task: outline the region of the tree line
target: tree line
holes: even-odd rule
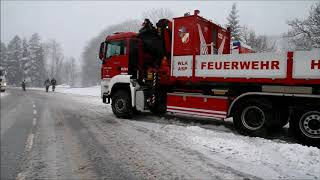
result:
[[[6,69],[7,73],[7,78],[8,84],[12,85],[19,86],[24,79],[28,86],[39,87],[43,85],[45,79],[50,78],[48,79],[55,78],[59,84],[67,84],[72,86],[77,82],[76,74],[78,74],[75,58],[71,57],[66,58],[63,54],[63,51],[59,43],[54,40],[50,40],[46,42],[42,40],[38,33],[34,33],[29,39],[25,38],[21,39],[18,35],[14,36],[7,44],[1,41],[1,52],[0,50],[1,61],[0,65]]]
[[[287,39],[289,46],[281,49],[285,51],[304,50],[309,50],[313,48],[320,48],[320,2],[317,2],[310,7],[309,13],[307,17],[303,19],[299,19],[297,18],[286,21],[290,29],[286,32],[282,33],[281,38]],[[227,19],[228,22],[226,26],[230,27],[231,31],[232,38],[235,40],[241,41],[248,45],[257,52],[268,52],[275,51],[275,42],[268,42],[268,36],[264,35],[257,35],[254,30],[245,25],[240,25],[240,19],[237,8],[236,3],[234,3]]]
[[[239,41],[249,46],[256,52],[268,52],[275,51],[275,42],[268,42],[269,38],[265,35],[257,35],[255,31],[247,26],[248,25],[241,25],[240,22],[240,18],[238,14],[239,12],[237,9],[237,5],[235,2],[232,6],[231,10],[228,17],[227,18],[227,22],[226,26],[230,28],[232,39],[236,41]]]
[[[116,32],[126,31],[137,32],[141,26],[141,20],[134,19],[125,21],[121,23],[110,26],[101,31],[102,32],[90,40],[81,55],[82,62],[80,67],[78,61],[72,57],[65,57],[61,45],[54,40],[44,42],[37,33],[33,34],[29,39],[24,38],[22,39],[17,35],[7,44],[1,42],[1,61],[0,65],[5,67],[8,73],[7,79],[10,84],[19,85],[24,78],[30,86],[41,86],[46,78],[55,78],[59,84],[67,84],[72,86],[82,84],[82,86],[92,86],[100,84],[100,74],[101,62],[98,58],[98,54],[100,43],[104,40],[106,36]],[[288,20],[289,31],[282,34],[281,38],[286,38],[290,45],[282,50],[286,51],[291,50],[300,50],[320,47],[320,3],[318,2],[311,7],[307,17],[303,19],[298,19]],[[233,40],[239,40],[250,46],[255,52],[267,52],[276,51],[275,42],[269,37],[265,35],[257,35],[254,30],[245,25],[241,25],[236,4],[233,4],[229,15],[225,27],[230,27]],[[142,13],[142,18],[148,18],[154,23],[159,19],[163,18],[172,19],[175,15],[172,11],[162,8],[158,9],[154,9]]]

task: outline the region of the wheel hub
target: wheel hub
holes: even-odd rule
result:
[[[241,120],[243,124],[245,127],[246,128],[250,130],[257,130],[261,128],[264,125],[265,121],[265,115],[264,113],[259,107],[255,106],[250,106],[246,108],[245,108],[242,113],[241,116]]]
[[[305,135],[312,138],[320,138],[320,113],[318,112],[308,112],[301,117],[299,125],[300,125],[300,128]]]
[[[124,109],[125,105],[125,101],[122,99],[118,99],[115,104],[115,107],[118,112],[120,112]]]

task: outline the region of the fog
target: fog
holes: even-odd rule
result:
[[[1,1],[1,41],[6,43],[12,39],[14,35],[18,35],[22,37],[30,37],[32,33],[38,32],[43,39],[55,39],[62,45],[65,55],[80,58],[83,49],[88,41],[109,25],[116,24],[128,19],[142,19],[142,12],[157,8],[167,8],[174,12],[175,16],[181,16],[186,12],[193,12],[194,9],[199,9],[201,16],[211,19],[216,23],[224,25],[233,3],[232,1],[205,1],[201,2],[197,1],[190,1],[186,2],[180,1],[165,1],[161,2],[133,1],[128,2],[124,1],[115,2],[111,1],[98,1],[94,2],[88,1],[44,1]],[[237,7],[239,11],[240,21],[241,25],[247,25],[259,34],[274,35],[279,35],[287,31],[288,27],[285,20],[296,18],[302,18],[306,16],[310,7],[315,1],[264,1],[260,2],[254,1],[242,1],[237,3]]]

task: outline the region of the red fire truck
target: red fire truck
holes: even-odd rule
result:
[[[231,43],[231,53],[234,54],[239,53],[237,54],[248,53],[254,53],[254,50],[249,46],[240,41],[235,41]]]
[[[101,97],[104,103],[111,103],[113,113],[120,118],[130,118],[137,112],[152,112],[156,114],[162,114],[168,112],[191,116],[223,120],[228,117],[233,117],[233,124],[238,131],[243,134],[257,136],[268,131],[274,131],[281,128],[289,122],[290,129],[297,138],[306,143],[319,143],[320,137],[320,49],[314,49],[310,51],[301,51],[277,53],[240,53],[232,54],[230,50],[230,31],[200,16],[199,11],[195,10],[193,15],[187,14],[181,17],[175,17],[172,21],[165,19],[159,20],[155,27],[146,19],[139,33],[129,32],[117,32],[106,37],[105,41],[101,43],[99,57],[102,61],[101,74]]]

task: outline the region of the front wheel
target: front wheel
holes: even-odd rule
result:
[[[113,112],[118,118],[131,118],[133,114],[133,109],[131,103],[131,98],[130,94],[126,91],[122,90],[117,91],[112,97],[112,104],[111,104]]]
[[[290,123],[290,129],[297,139],[304,143],[312,145],[319,145],[320,141],[320,111],[314,110],[306,110],[302,111],[296,110],[296,111],[292,113]]]

